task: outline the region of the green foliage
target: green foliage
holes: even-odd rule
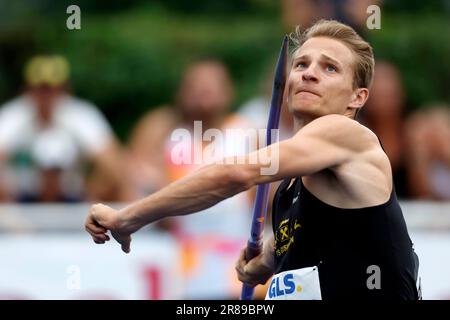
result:
[[[450,78],[450,36],[450,21],[445,16],[427,15],[400,14],[393,16],[383,16],[382,30],[374,30],[369,33],[369,39],[374,48],[377,59],[383,59],[391,62],[398,66],[401,72],[405,87],[410,108],[415,109],[431,102],[442,101],[450,102],[450,92],[449,88]]]
[[[120,136],[124,138],[138,117],[151,108],[171,101],[181,75],[185,67],[189,62],[201,57],[213,57],[224,61],[229,68],[237,89],[236,106],[257,92],[267,62],[272,63],[271,59],[275,56],[282,38],[282,32],[275,21],[270,21],[256,17],[251,19],[242,16],[222,17],[195,16],[172,13],[155,8],[144,10],[133,9],[119,14],[86,15],[82,16],[82,29],[78,31],[68,31],[63,25],[56,29],[54,21],[42,23],[34,39],[37,44],[36,52],[56,52],[66,56],[72,66],[72,85],[77,95],[95,102],[107,116]]]
[[[191,61],[200,57],[215,57],[224,61],[229,68],[236,87],[236,99],[233,107],[237,108],[244,101],[259,93],[262,81],[272,69],[281,43],[283,32],[279,17],[279,7],[275,2],[268,0],[225,1],[213,0],[202,2],[163,0],[149,2],[140,0],[126,1],[57,1],[29,1],[26,6],[20,1],[0,2],[0,101],[4,101],[16,95],[21,86],[23,65],[30,56],[39,53],[60,53],[67,57],[72,67],[72,86],[75,94],[98,105],[109,119],[120,138],[125,139],[138,118],[144,113],[154,107],[171,101],[185,66]],[[382,29],[370,31],[368,35],[378,57],[392,61],[399,66],[404,79],[410,105],[415,108],[429,101],[442,100],[449,102],[450,62],[449,19],[442,13],[417,10],[402,14],[401,7],[390,4],[394,13],[382,9]],[[82,29],[71,31],[66,28],[67,15],[65,8],[72,3],[80,5],[82,13],[81,20]]]

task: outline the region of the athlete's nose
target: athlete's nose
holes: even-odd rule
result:
[[[318,76],[317,76],[315,71],[314,66],[310,65],[302,74],[302,80],[308,82],[318,82],[319,80]]]

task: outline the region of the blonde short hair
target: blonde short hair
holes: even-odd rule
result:
[[[334,20],[320,20],[304,31],[301,31],[301,27],[297,26],[295,32],[291,34],[291,38],[296,46],[295,51],[296,51],[308,40],[315,37],[326,37],[340,41],[344,44],[354,53],[355,59],[355,64],[353,67],[353,88],[369,88],[371,85],[373,77],[375,64],[374,59],[373,50],[369,43],[364,40],[361,36],[357,34],[355,30],[349,26]]]

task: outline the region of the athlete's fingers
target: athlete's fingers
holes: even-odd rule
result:
[[[88,232],[91,236],[95,243],[102,244],[106,241],[109,241],[110,239],[110,238],[107,234],[99,233],[94,233],[89,230],[88,231]]]
[[[246,248],[244,248],[240,251],[240,255],[238,260],[236,263],[235,267],[239,281],[245,283],[251,287],[255,287],[258,283],[254,281],[252,276],[246,272],[247,261],[246,260]]]
[[[256,286],[257,284],[252,278],[245,274],[241,273],[238,272],[238,280],[252,287]]]
[[[245,248],[243,249],[241,249],[238,260],[237,260],[235,264],[235,268],[238,273],[242,273],[243,271],[243,264],[242,262],[245,258]]]
[[[95,233],[106,233],[107,231],[107,229],[103,227],[97,225],[93,223],[92,223],[88,225],[87,224],[85,228],[90,230]]]
[[[92,214],[89,214],[87,218],[85,223],[85,227],[86,231],[91,231],[94,233],[106,233],[107,229],[98,224],[98,223],[94,218]]]
[[[94,239],[100,241],[104,242],[107,241],[108,241],[108,236],[104,234],[97,234],[93,236]]]
[[[121,247],[123,252],[128,253],[130,253],[131,249],[130,247],[131,237],[130,238],[130,239],[121,243]]]
[[[94,236],[93,241],[97,244],[104,244],[105,242],[105,241],[95,237]]]
[[[112,232],[112,235],[116,241],[120,244],[121,244],[121,248],[123,252],[128,253],[131,251],[130,246],[131,241],[131,237],[130,235],[126,235],[114,232]]]
[[[92,230],[87,228],[86,230],[90,235],[94,237],[95,236],[100,236],[102,235],[106,236],[106,234],[102,232],[98,233],[93,231]]]
[[[245,258],[245,253],[246,249],[245,248],[241,250],[240,255],[235,265],[235,268],[238,274],[238,278],[239,276],[243,277],[245,273],[244,271],[244,267],[246,263]]]
[[[103,233],[98,233],[94,232],[88,228],[86,228],[86,231],[94,238],[101,238],[99,239],[107,241],[109,240],[109,236],[107,234]]]
[[[246,248],[243,248],[240,253],[239,259],[238,262],[239,267],[243,269],[246,264],[247,264],[246,255]]]
[[[109,228],[112,221],[111,219],[112,215],[117,211],[110,207],[100,203],[96,204],[94,204],[91,208],[89,212],[89,216],[92,217],[93,222],[96,226],[101,227],[108,229]]]

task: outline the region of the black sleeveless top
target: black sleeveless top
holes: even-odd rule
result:
[[[370,207],[354,209],[342,209],[324,203],[307,190],[298,177],[289,189],[290,178],[283,181],[274,196],[272,217],[273,229],[275,237],[275,254],[276,268],[275,273],[307,267],[318,266],[322,300],[342,299],[391,300],[418,300],[416,284],[418,265],[418,259],[409,236],[402,212],[393,189],[389,200],[383,204]],[[379,278],[374,278],[378,274]]]

